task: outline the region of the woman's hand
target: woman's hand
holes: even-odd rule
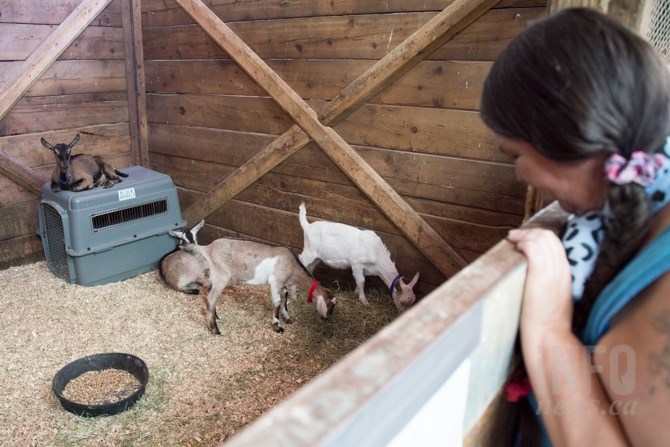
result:
[[[536,228],[511,230],[507,239],[529,260],[521,314],[521,339],[524,361],[542,419],[554,445],[625,445],[626,440],[618,418],[611,414],[611,402],[598,375],[593,373],[591,356],[571,330],[573,306],[571,294],[571,273],[565,250],[560,240],[552,231]]]
[[[529,335],[537,341],[541,339],[543,333],[551,333],[555,330],[561,333],[571,333],[573,306],[571,295],[571,273],[565,250],[560,240],[552,231],[538,228],[530,229],[517,229],[510,231],[507,238],[515,247],[519,251],[525,255],[528,261],[528,265],[520,323],[522,334]]]

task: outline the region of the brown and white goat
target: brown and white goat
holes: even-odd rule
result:
[[[206,246],[190,243],[182,245],[182,250],[204,257],[209,265],[209,277],[211,288],[207,296],[208,326],[212,334],[220,334],[216,321],[216,305],[218,298],[231,280],[250,285],[270,285],[273,308],[272,321],[273,330],[280,333],[284,331],[280,317],[288,324],[293,322],[288,312],[287,301],[288,296],[295,300],[297,287],[308,292],[307,303],[313,303],[321,318],[326,319],[330,317],[336,303],[336,299],[331,291],[319,284],[301,264],[295,254],[286,246],[275,246],[258,242],[226,238],[220,238]],[[180,231],[171,231],[172,236],[181,237]]]
[[[399,312],[403,312],[415,302],[416,298],[413,288],[418,281],[419,273],[417,272],[409,283],[405,283],[391,258],[388,250],[378,235],[370,230],[364,230],[344,224],[335,222],[317,221],[310,224],[307,219],[305,206],[303,202],[299,208],[299,219],[304,235],[304,247],[299,259],[311,273],[320,261],[335,269],[346,269],[351,267],[356,284],[356,292],[361,303],[368,304],[364,291],[365,276],[379,276],[387,286],[396,308]]]
[[[101,157],[96,155],[82,154],[71,155],[71,150],[79,141],[81,135],[77,134],[69,144],[61,143],[53,145],[41,137],[41,144],[55,154],[56,164],[52,176],[51,189],[55,192],[61,190],[81,191],[91,189],[98,186],[108,188],[121,181],[121,177],[126,177],[128,175],[116,169]]]

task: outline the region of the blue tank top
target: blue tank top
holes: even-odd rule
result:
[[[609,329],[612,318],[629,302],[647,287],[666,272],[670,270],[670,227],[668,227],[650,243],[642,249],[640,253],[622,269],[608,285],[602,290],[590,312],[586,325],[580,337],[583,343],[588,346],[593,346]]]
[[[583,344],[587,346],[594,346],[598,341],[610,328],[610,323],[613,317],[629,302],[653,282],[670,270],[670,226],[642,249],[638,255],[626,265],[602,291],[598,297],[590,313],[585,327],[580,337]],[[537,402],[533,393],[529,397],[529,402],[538,417],[542,433],[541,447],[551,447],[551,442],[543,422],[537,410]]]

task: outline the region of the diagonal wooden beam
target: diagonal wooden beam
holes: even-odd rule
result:
[[[226,177],[204,196],[183,211],[183,217],[188,223],[189,227],[203,219],[244,190],[261,177],[269,172],[276,166],[294,154],[312,140],[299,126],[293,125],[290,129],[259,151],[250,159]]]
[[[499,0],[487,0],[473,1],[463,0],[454,2],[442,11],[357,78],[326,106],[320,117],[323,124],[333,126],[345,118],[355,110],[450,39],[495,4]],[[311,140],[296,124],[284,134],[260,151],[243,165],[216,185],[204,196],[187,208],[183,214],[191,226],[208,215],[307,144]]]
[[[296,121],[297,125],[317,143],[359,187],[369,197],[376,203],[379,207],[445,276],[451,276],[466,265],[466,261],[431,228],[332,128],[323,125],[314,111],[257,55],[200,0],[176,0],[206,32]]]
[[[365,72],[346,87],[332,100],[330,105],[321,114],[322,121],[332,127],[340,122],[398,78],[435,51],[499,2],[501,0],[454,0],[454,1]]]
[[[13,106],[25,93],[44,73],[52,64],[112,0],[83,0],[81,4],[54,30],[12,74],[5,83],[3,89],[0,93],[0,119],[2,119]]]
[[[8,178],[23,187],[30,192],[40,197],[42,193],[42,187],[47,180],[43,178],[33,170],[22,162],[5,153],[4,149],[0,149],[0,172]]]
[[[84,0],[33,52],[10,76],[0,92],[0,120],[7,114],[16,103],[95,18],[112,0]],[[15,181],[36,195],[41,195],[41,188],[37,186],[44,182],[42,178],[25,165],[10,157],[3,152],[0,156],[0,173]]]

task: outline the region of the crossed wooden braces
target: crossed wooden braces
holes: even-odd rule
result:
[[[220,182],[204,196],[184,210],[184,217],[191,224],[207,216],[313,140],[380,209],[443,275],[449,278],[468,263],[431,227],[402,198],[332,127],[341,121],[495,5],[500,0],[456,0],[341,91],[327,106],[320,116],[214,13],[200,0],[175,0],[220,47],[292,117],[296,124]],[[84,0],[52,33],[10,77],[0,95],[0,120],[4,117],[33,84],[112,0]],[[38,196],[46,180],[22,163],[0,150],[0,172]],[[137,116],[135,121],[131,118],[131,131],[140,136],[139,163],[148,161],[146,116]],[[138,20],[139,12],[129,10],[138,6],[123,2],[124,26],[131,26],[136,37],[142,33]],[[129,86],[130,92],[141,92],[144,87],[143,76],[138,76],[138,81]],[[126,63],[142,62],[141,50],[135,50]],[[137,100],[140,94],[129,94],[129,99]]]

